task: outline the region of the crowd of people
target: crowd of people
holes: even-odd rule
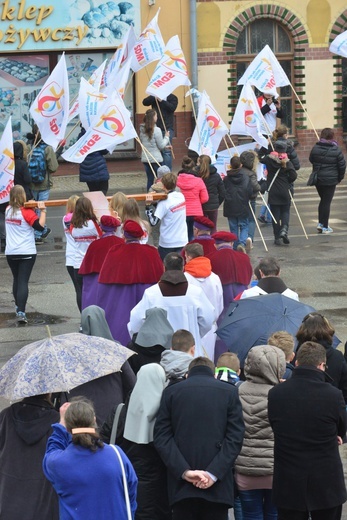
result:
[[[110,200],[108,213],[97,219],[89,197],[73,195],[68,200],[61,227],[66,239],[66,268],[74,286],[78,308],[81,313],[81,333],[113,340],[128,347],[133,354],[120,371],[88,382],[72,390],[67,402],[65,393],[32,396],[0,412],[0,518],[7,520],[39,519],[84,520],[117,518],[124,520],[226,520],[231,507],[237,520],[339,520],[347,497],[338,446],[346,440],[347,362],[342,353],[334,348],[334,328],[324,315],[313,311],[304,316],[294,335],[280,329],[270,333],[263,344],[253,345],[241,366],[237,354],[230,352],[216,333],[232,302],[277,293],[298,302],[300,296],[284,284],[277,259],[268,256],[260,260],[253,270],[248,252],[252,249],[255,227],[255,200],[259,191],[267,192],[275,245],[289,245],[289,216],[295,181],[300,164],[285,127],[278,127],[268,149],[250,150],[231,158],[226,178],[221,178],[208,155],[182,157],[182,166],[177,175],[172,172],[172,117],[178,98],[160,102],[150,96],[142,102],[149,107],[139,133],[143,145],[142,158],[147,178],[146,215],[141,215],[137,201],[117,192]],[[36,247],[50,231],[46,226],[46,210],[42,194],[49,185],[49,174],[36,192],[39,210],[25,208],[25,201],[35,196],[26,163],[24,143],[16,143],[16,183],[5,211],[6,241],[5,255],[12,274],[16,317],[19,325],[27,324],[26,308],[30,275],[36,259]],[[317,233],[330,234],[329,212],[336,185],[344,178],[346,164],[331,129],[324,129],[309,158],[313,165],[312,182],[321,198]],[[81,179],[90,189],[108,192],[108,175],[103,150],[80,166]],[[266,95],[260,105],[269,125],[281,115],[280,104]],[[218,231],[217,212],[221,205],[231,231]],[[153,192],[165,195],[157,203],[150,199]],[[258,160],[263,166],[264,178],[257,173]],[[52,153],[45,147],[47,166]],[[100,167],[101,177],[93,176]]]

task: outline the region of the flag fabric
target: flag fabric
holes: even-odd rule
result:
[[[146,90],[147,94],[152,95],[163,100],[179,86],[190,86],[191,83],[188,77],[187,65],[180,43],[179,37],[176,35],[169,40],[164,50],[164,53],[155,70],[150,80]]]
[[[87,130],[91,125],[95,118],[100,114],[107,96],[105,93],[102,93],[82,77],[80,83],[80,87],[78,99],[79,110],[80,120],[82,124],[83,128]]]
[[[126,88],[129,78],[131,64],[129,60],[118,70],[117,75],[113,79],[112,83],[104,91],[105,94],[109,95],[109,92],[113,92],[111,91],[115,89],[123,100],[125,94]]]
[[[73,104],[69,111],[68,119],[68,123],[77,116],[79,115],[79,104],[77,99]]]
[[[69,85],[64,53],[55,67],[36,98],[30,108],[30,113],[38,127],[40,131],[42,140],[46,143],[51,145],[55,151],[60,142],[64,137],[69,116]]]
[[[129,59],[131,59],[131,67],[134,72],[137,72],[150,63],[157,60],[161,59],[164,50],[165,44],[160,31],[158,23],[160,8],[155,16],[140,35],[130,53]]]
[[[14,184],[14,166],[15,168],[13,149],[12,122],[11,116],[6,125],[0,140],[0,204],[8,202],[10,197],[9,193]]]
[[[99,90],[101,86],[104,74],[104,72],[107,60],[104,60],[104,61],[91,75],[88,81],[89,83]]]
[[[256,86],[260,92],[270,94],[276,97],[278,96],[276,89],[278,87],[289,85],[290,81],[287,76],[270,47],[267,44],[258,55],[253,60],[247,68],[245,72],[238,82],[238,85],[243,85],[247,83]]]
[[[214,157],[217,151],[221,140],[228,132],[228,128],[219,115],[213,106],[209,97],[205,91],[199,96],[199,105],[197,123],[191,140],[189,146],[189,148],[195,151],[200,155],[205,154]]]
[[[251,86],[248,82],[243,88],[232,120],[229,133],[232,135],[240,134],[241,135],[249,135],[261,146],[268,147],[268,140],[261,134],[268,134],[264,121],[264,118],[262,114],[255,95]]]
[[[103,87],[107,88],[113,84],[122,67],[129,61],[128,57],[136,42],[136,37],[132,25],[123,38],[121,42],[106,68],[103,80]]]
[[[345,57],[347,57],[347,31],[345,31],[339,35],[334,39],[330,45],[329,50],[331,53],[339,55]]]
[[[115,90],[105,101],[101,110],[101,115],[95,118],[85,134],[71,147],[63,153],[62,157],[68,162],[81,163],[87,155],[96,151],[106,149],[113,150],[117,145],[122,143],[137,136],[137,134],[130,118],[130,113],[126,108],[118,93]]]

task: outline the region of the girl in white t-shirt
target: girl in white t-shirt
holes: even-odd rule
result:
[[[15,185],[10,192],[10,199],[9,204],[5,211],[6,241],[5,255],[13,276],[13,285],[12,289],[16,307],[17,323],[24,324],[28,323],[25,311],[28,295],[28,286],[29,280],[36,258],[36,250],[34,230],[43,231],[46,220],[46,211],[44,201],[36,203],[41,211],[39,218],[33,209],[25,208],[26,196],[24,189],[21,185]]]
[[[122,214],[122,220],[123,224],[126,220],[131,220],[135,221],[140,225],[144,232],[144,234],[140,240],[140,244],[146,244],[148,241],[150,229],[148,222],[141,219],[140,214],[138,203],[135,199],[129,198],[125,203],[123,207]]]
[[[78,274],[78,272],[88,248],[91,243],[102,235],[91,201],[85,197],[80,197],[76,202],[75,208],[71,219],[70,232],[75,244],[74,251],[74,271],[76,296],[78,308],[81,312],[82,306],[82,296],[83,276]]]

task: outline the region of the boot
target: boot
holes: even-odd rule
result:
[[[283,243],[287,245],[291,243],[290,242],[288,238],[288,226],[286,225],[284,225],[281,230],[279,236],[283,241]]]

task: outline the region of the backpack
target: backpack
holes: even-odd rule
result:
[[[29,171],[31,178],[33,184],[39,184],[43,182],[46,176],[46,171],[45,150],[48,144],[42,143],[36,146],[32,152],[28,166]]]

